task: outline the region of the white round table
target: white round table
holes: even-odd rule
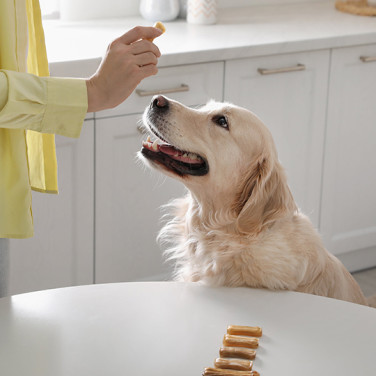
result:
[[[167,282],[146,282],[142,283],[122,283],[74,287],[31,293],[0,299],[0,375],[5,376],[195,376],[201,375],[205,367],[212,367],[228,325],[262,326],[263,331],[253,368],[260,372],[261,376],[274,376],[347,375],[376,376],[376,309],[316,296],[291,292],[276,292],[247,288],[212,288],[191,284]]]

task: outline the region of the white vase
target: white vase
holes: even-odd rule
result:
[[[149,21],[155,22],[156,21],[171,21],[177,18],[179,11],[179,0],[141,0],[140,5],[140,12],[143,18]]]
[[[217,19],[217,0],[188,0],[187,9],[187,22],[195,24],[212,24],[216,23]]]

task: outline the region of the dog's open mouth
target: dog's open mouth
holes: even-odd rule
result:
[[[209,170],[208,165],[204,158],[203,158],[197,154],[186,151],[179,150],[172,145],[165,142],[159,139],[152,141],[149,135],[146,141],[143,142],[143,147],[141,151],[143,156],[152,161],[163,165],[167,169],[181,176],[187,175],[200,176],[207,174]]]

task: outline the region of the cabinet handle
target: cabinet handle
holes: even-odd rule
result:
[[[302,71],[306,69],[306,66],[303,64],[298,64],[296,65],[291,67],[287,67],[274,69],[258,68],[258,72],[262,75],[268,75],[282,73],[300,71]]]
[[[365,63],[370,62],[375,62],[376,60],[376,56],[360,56],[360,60]]]
[[[142,97],[147,96],[151,96],[159,94],[166,94],[180,92],[186,92],[190,90],[190,88],[189,86],[185,84],[181,84],[180,86],[172,88],[156,90],[149,90],[151,91],[138,89],[137,88],[136,92],[138,95]]]

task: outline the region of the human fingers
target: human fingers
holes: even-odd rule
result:
[[[141,41],[134,42],[131,46],[131,50],[132,54],[136,55],[141,54],[147,52],[152,52],[156,57],[160,57],[161,55],[159,48],[154,44],[151,42],[147,40],[139,40]]]
[[[145,65],[141,67],[140,68],[140,72],[142,76],[142,80],[143,79],[150,76],[155,75],[158,73],[158,69],[156,65],[152,64],[148,64],[150,65]]]
[[[137,26],[132,29],[117,39],[124,44],[128,45],[133,43],[141,39],[153,39],[161,35],[162,31],[159,29],[152,27],[147,27]]]
[[[152,64],[157,65],[158,61],[157,57],[152,53],[151,52],[147,52],[135,56],[134,60],[135,62],[138,66],[142,66]]]

